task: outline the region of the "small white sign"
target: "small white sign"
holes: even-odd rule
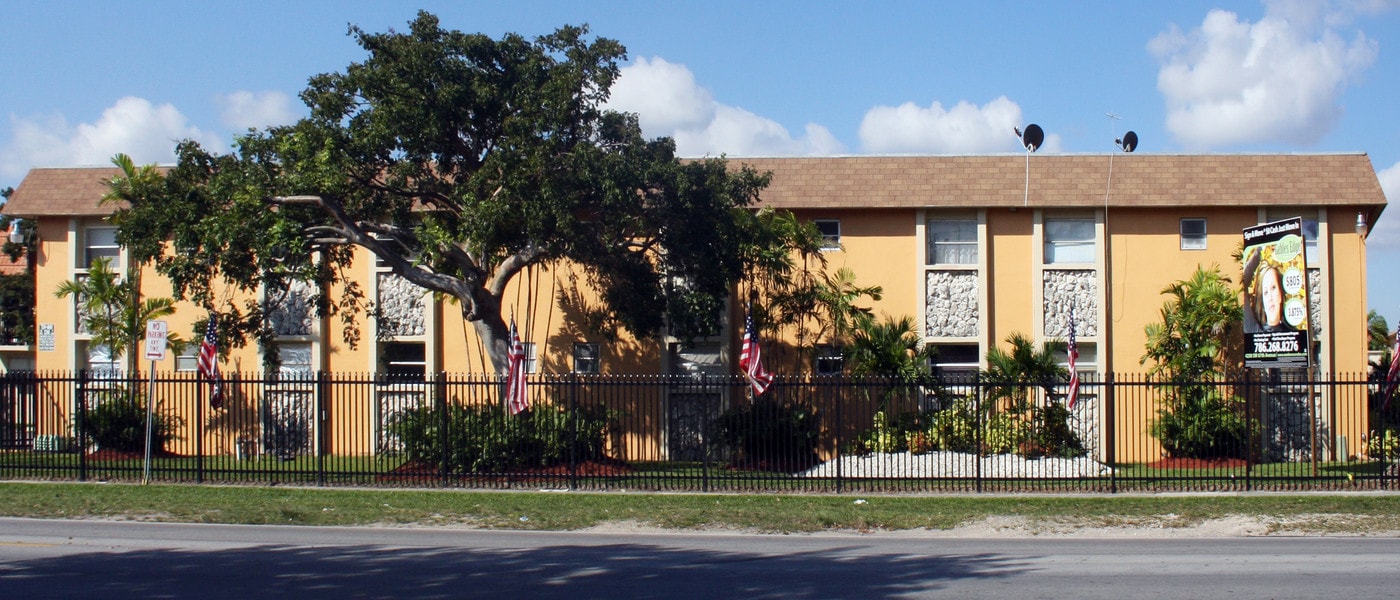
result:
[[[165,360],[168,330],[166,321],[158,320],[152,320],[147,322],[145,345],[145,358],[152,361]]]
[[[55,350],[55,325],[51,323],[40,323],[38,326],[38,351],[51,352]]]

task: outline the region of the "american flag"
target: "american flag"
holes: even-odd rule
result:
[[[1071,304],[1069,316],[1069,328],[1067,349],[1069,377],[1068,408],[1073,409],[1078,400],[1080,380],[1076,365],[1078,356],[1077,344],[1075,331],[1076,327],[1075,312]]]
[[[1385,411],[1390,400],[1393,395],[1396,385],[1400,383],[1400,326],[1398,324],[1394,337],[1391,353],[1391,360],[1384,384],[1385,394],[1383,402],[1380,410]]]
[[[764,368],[761,362],[761,351],[750,311],[750,313],[746,313],[744,332],[739,360],[739,365],[753,390],[755,396],[763,394],[773,381],[773,375]]]
[[[507,385],[507,407],[511,415],[516,415],[528,409],[529,405],[526,387],[526,360],[525,348],[518,335],[515,319],[512,315],[510,324],[509,339]]]
[[[212,408],[219,409],[223,407],[223,399],[220,374],[218,367],[217,328],[217,316],[211,313],[207,322],[206,333],[201,343],[197,360],[197,372],[210,384],[210,403]]]

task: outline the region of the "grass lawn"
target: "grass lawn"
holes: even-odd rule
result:
[[[991,495],[897,496],[762,494],[669,494],[312,488],[247,486],[0,482],[0,515],[43,518],[109,518],[176,522],[318,525],[409,525],[551,530],[573,530],[617,523],[663,528],[740,530],[770,532],[946,530],[1002,516],[1058,527],[1189,527],[1213,520],[1243,515],[1288,524],[1287,530],[1309,533],[1393,535],[1400,531],[1400,494],[1331,494],[1083,495],[1057,496]]]

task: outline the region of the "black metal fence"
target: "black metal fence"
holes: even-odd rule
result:
[[[1288,380],[1277,377],[1172,385],[1122,375],[1083,383],[1072,407],[1064,383],[897,381],[826,377],[780,378],[757,399],[741,377],[533,375],[529,378],[530,411],[513,416],[503,408],[504,380],[498,376],[438,374],[416,378],[320,373],[301,376],[229,376],[218,388],[185,373],[96,378],[86,373],[23,373],[0,375],[0,479],[103,480],[357,486],[677,491],[918,492],[1097,492],[1213,490],[1363,490],[1396,488],[1400,400],[1381,410],[1380,392],[1363,377]],[[146,457],[147,407],[154,441]]]

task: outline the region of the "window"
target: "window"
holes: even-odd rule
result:
[[[299,380],[306,381],[314,378],[314,372],[312,360],[312,349],[310,343],[279,343],[279,355],[281,363],[278,373],[278,379],[294,381]]]
[[[381,353],[382,373],[389,378],[421,380],[426,376],[426,357],[425,344],[418,342],[387,342],[382,345]]]
[[[841,242],[840,221],[832,219],[815,219],[814,223],[823,238],[822,250],[839,250],[841,247]]]
[[[1046,219],[1044,223],[1044,264],[1094,263],[1096,258],[1095,231],[1095,222],[1089,219]]]
[[[105,380],[119,379],[123,373],[120,362],[114,358],[107,346],[93,344],[86,347],[84,353],[86,358],[83,368],[88,370],[90,379]]]
[[[538,373],[538,361],[536,349],[536,344],[533,342],[523,342],[523,346],[525,354],[526,372],[531,374]]]
[[[816,351],[814,359],[814,370],[816,375],[839,375],[843,373],[844,367],[844,358],[842,355],[842,349],[838,346],[826,344],[821,344],[816,347]]]
[[[929,220],[927,228],[927,264],[976,264],[978,260],[978,229],[976,220]]]
[[[1180,250],[1207,250],[1207,221],[1203,218],[1181,218],[1180,223]]]
[[[84,264],[77,266],[83,269],[89,268],[93,261],[99,258],[106,258],[110,260],[110,266],[116,268],[120,251],[120,247],[117,242],[117,227],[91,227],[86,229]]]
[[[946,383],[957,384],[968,384],[973,382],[979,369],[979,346],[974,344],[940,344],[932,346],[936,353],[932,360],[934,373],[938,378]]]
[[[600,354],[599,345],[595,343],[575,343],[573,349],[574,373],[589,374],[596,374],[600,372]]]
[[[196,343],[186,343],[178,355],[175,356],[175,368],[177,372],[197,372],[198,356],[200,348],[200,344]]]

